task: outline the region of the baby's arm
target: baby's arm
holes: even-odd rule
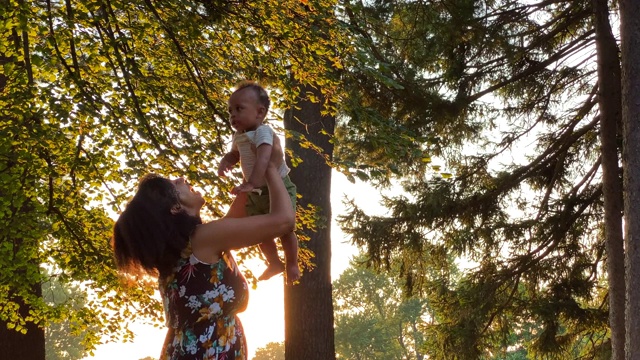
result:
[[[218,176],[225,176],[225,173],[234,167],[238,163],[240,158],[238,150],[232,150],[224,155],[220,162],[218,170]]]
[[[260,184],[264,183],[265,175],[271,157],[272,149],[272,145],[264,143],[259,146],[256,150],[256,162],[250,177],[247,182],[252,185]]]

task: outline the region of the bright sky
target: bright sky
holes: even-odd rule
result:
[[[249,304],[247,310],[240,315],[247,337],[249,351],[249,359],[253,359],[256,349],[264,346],[270,342],[279,342],[284,341],[284,293],[282,277],[278,276],[264,282],[259,282],[256,290],[250,290]],[[362,183],[351,184],[345,176],[334,171],[332,175],[332,193],[331,197],[333,218],[332,223],[332,278],[336,279],[346,268],[350,259],[358,250],[346,243],[346,239],[334,219],[344,212],[343,200],[345,196],[356,199],[357,204],[368,210],[375,209],[382,209],[378,202],[380,197],[377,191]],[[100,346],[96,349],[94,356],[85,358],[85,360],[138,360],[149,356],[158,359],[166,332],[166,328],[155,328],[149,325],[135,324],[131,327],[137,336],[133,343],[111,343]],[[253,273],[261,273],[261,266],[259,262]]]

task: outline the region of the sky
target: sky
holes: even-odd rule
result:
[[[248,308],[239,315],[247,337],[249,359],[253,358],[256,350],[270,342],[284,342],[284,288],[282,276],[278,276],[266,281],[259,282],[257,289],[250,289],[249,302]],[[332,254],[332,279],[337,279],[342,272],[348,267],[350,259],[357,253],[357,248],[349,244],[347,239],[336,222],[336,217],[344,213],[343,201],[345,197],[354,199],[357,204],[369,212],[373,211],[377,214],[383,213],[383,208],[379,205],[380,197],[379,192],[363,182],[350,183],[344,175],[334,171],[332,175],[332,191],[331,198],[333,218],[331,228]],[[157,328],[139,323],[134,323],[131,328],[136,335],[134,341],[129,343],[110,343],[98,346],[93,355],[83,360],[138,360],[149,356],[158,359],[166,332],[165,327]],[[250,265],[254,273],[261,273],[263,264],[259,262]]]

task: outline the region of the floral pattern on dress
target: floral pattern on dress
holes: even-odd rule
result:
[[[230,254],[225,253],[218,262],[211,264],[202,263],[192,254],[188,253],[180,259],[172,274],[158,281],[163,301],[168,329],[160,360],[245,360],[247,355],[245,335],[237,313],[245,310],[248,302],[248,288],[247,283]]]

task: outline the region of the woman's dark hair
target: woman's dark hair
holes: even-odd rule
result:
[[[135,195],[115,223],[112,242],[117,266],[121,270],[135,274],[141,271],[151,274],[167,275],[171,272],[182,252],[188,245],[189,237],[197,225],[201,223],[201,219],[187,214],[184,210],[174,211],[180,208],[178,194],[174,185],[171,181],[154,174],[150,174],[142,178]]]

